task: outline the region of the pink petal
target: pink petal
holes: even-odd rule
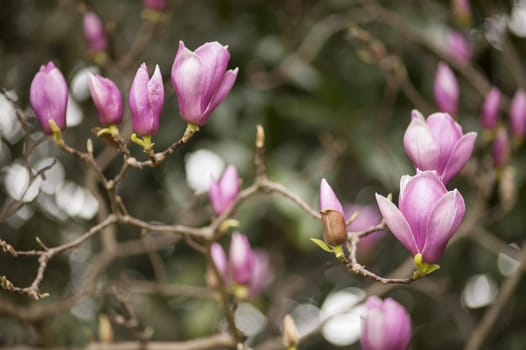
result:
[[[386,198],[378,194],[375,194],[379,209],[388,227],[398,240],[410,251],[412,255],[416,255],[419,251],[410,226],[408,222],[397,207],[390,201]]]
[[[209,104],[203,114],[202,123],[205,123],[209,116],[213,111],[224,99],[231,90],[236,79],[238,72],[238,68],[225,72],[223,79],[220,84],[217,90],[213,96]]]
[[[219,186],[220,186],[223,197],[228,198],[231,203],[237,196],[239,192],[239,178],[236,167],[230,164],[225,170],[221,177],[219,181]]]
[[[434,85],[434,89],[435,101],[440,111],[455,115],[457,111],[458,105],[459,90],[456,78],[453,72],[445,62],[440,62],[437,68]]]
[[[427,118],[427,123],[436,141],[439,143],[440,153],[437,170],[440,174],[444,168],[457,141],[462,137],[462,129],[458,123],[456,123],[450,115],[446,113],[435,113]]]
[[[391,298],[386,298],[383,303],[382,308],[385,321],[384,337],[385,341],[385,345],[384,349],[401,350],[406,350],[408,346],[411,336],[411,322],[408,314],[404,307]]]
[[[424,245],[428,219],[437,202],[447,191],[443,184],[433,171],[424,171],[414,176],[408,183],[405,188],[404,195],[399,202],[399,209],[409,224],[417,246],[420,250]]]
[[[154,73],[147,86],[149,99],[149,104],[153,114],[154,114],[154,124],[156,124],[153,129],[157,130],[159,125],[160,117],[162,110],[164,102],[164,89],[162,76],[158,65],[156,65]]]
[[[223,282],[227,281],[228,270],[227,272],[228,265],[225,253],[222,247],[219,243],[215,242],[214,242],[211,247],[211,255],[214,262],[218,270],[218,271],[223,278]]]
[[[205,110],[213,96],[217,91],[226,71],[230,56],[227,48],[217,42],[209,42],[202,45],[194,51],[197,54],[201,62],[203,68],[204,84],[204,91],[202,95],[202,101],[201,109]]]
[[[423,118],[417,117],[413,117],[413,118],[404,135],[403,142],[405,150],[415,167],[424,170],[436,169],[438,164],[440,152],[440,148],[430,129]]]
[[[362,321],[362,332],[360,340],[364,350],[371,350],[384,349],[385,341],[385,319],[383,313],[378,309],[367,310],[367,315]]]
[[[180,46],[172,67],[171,76],[172,83],[175,89],[177,94],[180,113],[184,120],[190,123],[198,124],[203,112],[201,107],[202,95],[205,84],[203,70],[200,58],[196,54],[185,48],[181,41]]]
[[[422,253],[424,261],[430,263],[435,263],[440,259],[447,244],[452,235],[456,232],[462,221],[465,213],[465,206],[463,198],[456,189],[445,194],[438,202],[429,218],[427,226],[427,232],[426,239]]]
[[[472,132],[467,133],[458,140],[451,154],[441,175],[443,179],[444,183],[448,183],[456,174],[460,172],[470,158],[474,148],[476,140],[477,134],[478,133]]]
[[[329,210],[336,210],[340,212],[343,217],[346,217],[342,206],[334,191],[324,178],[321,180],[320,191],[320,211]]]

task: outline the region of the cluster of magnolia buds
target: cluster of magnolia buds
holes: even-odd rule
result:
[[[171,75],[172,83],[178,98],[180,116],[188,123],[187,133],[191,136],[198,128],[206,123],[212,112],[222,101],[230,91],[236,79],[238,70],[226,70],[230,57],[227,47],[215,42],[209,42],[202,45],[194,51],[189,50],[181,40],[172,68]],[[152,146],[151,137],[157,133],[164,102],[164,89],[162,75],[157,64],[151,78],[144,62],[137,71],[130,88],[128,101],[131,114],[131,122],[133,130],[132,140],[148,151]],[[66,126],[66,113],[68,97],[68,88],[64,77],[52,61],[45,66],[42,66],[32,81],[30,89],[30,102],[44,133],[58,135]],[[115,135],[118,131],[117,126],[122,120],[123,109],[121,93],[115,83],[103,76],[90,74],[89,81],[89,89],[99,117],[99,122],[106,128],[102,131]]]
[[[255,297],[263,291],[270,284],[272,275],[270,271],[268,255],[263,251],[257,250],[253,250],[247,236],[235,231],[231,237],[228,260],[222,246],[216,242],[211,245],[211,255],[214,263],[222,280],[222,285],[226,287],[239,300]],[[209,270],[208,277],[208,281],[211,286],[217,287],[218,283],[213,272]]]
[[[516,147],[522,144],[523,140],[526,135],[526,92],[520,89],[515,92],[510,105],[509,116],[509,124],[499,121],[501,109],[501,93],[498,87],[492,86],[486,95],[482,104],[480,116],[480,125],[484,132],[484,139],[488,142],[492,142],[492,153],[493,165],[497,170],[506,165],[512,148],[512,145]],[[448,113],[453,116],[457,114],[458,110],[459,96],[459,89],[457,80],[454,73],[446,63],[439,62],[435,77],[434,90],[435,101],[439,111]],[[458,48],[460,39],[456,38],[456,44],[455,55],[460,59],[462,49]],[[510,142],[510,134],[512,137],[512,142]]]

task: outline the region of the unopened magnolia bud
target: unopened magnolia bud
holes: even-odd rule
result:
[[[458,83],[453,72],[445,62],[439,62],[435,75],[434,90],[435,101],[439,111],[447,113],[453,116],[457,113],[458,109],[459,91]]]
[[[345,219],[341,213],[336,210],[328,209],[321,211],[321,217],[322,221],[324,238],[327,244],[334,246],[338,246],[344,244],[347,238],[347,229]]]
[[[510,125],[512,134],[517,137],[521,137],[521,138],[526,136],[526,92],[521,89],[515,93],[513,98],[511,102],[510,111]]]
[[[299,335],[297,330],[293,319],[290,314],[286,314],[284,318],[283,329],[283,343],[287,349],[295,349],[299,342]]]

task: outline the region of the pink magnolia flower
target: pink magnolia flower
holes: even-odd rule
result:
[[[178,50],[172,67],[171,76],[172,85],[175,89],[178,99],[179,109],[182,119],[188,123],[201,126],[205,124],[213,111],[223,100],[232,88],[237,76],[238,69],[230,70],[226,70],[230,56],[226,46],[223,46],[217,42],[209,42],[202,45],[193,52],[185,47],[184,43],[180,41]]]
[[[264,290],[272,283],[274,276],[271,270],[270,261],[270,257],[265,251],[261,250],[254,250],[254,264],[252,273],[252,277],[251,281],[249,285],[249,290],[250,296],[254,297],[260,294]]]
[[[383,301],[375,296],[371,296],[366,300],[367,314],[362,320],[361,339],[360,337],[361,344],[364,350],[407,350],[411,336],[411,321],[407,312],[404,307],[389,297]]]
[[[122,120],[122,97],[120,91],[113,81],[102,76],[89,73],[89,88],[92,99],[98,113],[99,122],[104,126],[115,125],[119,124]]]
[[[443,62],[439,62],[435,76],[434,87],[434,93],[435,101],[439,111],[455,115],[458,109],[459,89],[455,75],[448,65]]]
[[[473,54],[470,42],[468,40],[465,35],[457,31],[453,30],[449,30],[446,37],[447,45],[448,50],[451,55],[464,62],[468,62],[472,59]]]
[[[396,237],[410,252],[414,256],[420,253],[425,263],[435,263],[442,255],[449,240],[457,230],[463,220],[465,212],[465,206],[463,198],[458,190],[448,191],[434,171],[418,171],[416,175],[412,177],[407,175],[401,178],[398,209],[393,203],[383,196],[376,194],[377,203],[388,227]]]
[[[86,12],[83,18],[83,32],[86,43],[88,50],[91,54],[102,51],[105,51],[107,47],[107,39],[102,20],[96,13],[90,11]]]
[[[249,285],[253,277],[253,273],[255,261],[254,253],[246,236],[238,232],[233,232],[230,246],[229,255],[231,278],[236,283],[244,285]]]
[[[35,113],[41,128],[46,134],[52,134],[52,130],[49,123],[52,119],[56,124],[60,130],[64,130],[66,126],[66,114],[68,98],[69,94],[67,84],[63,75],[51,60],[47,65],[41,67],[31,82],[29,99],[31,106]]]
[[[526,134],[526,92],[521,89],[515,93],[511,103],[510,114],[510,125],[512,133],[517,136],[524,137]]]
[[[435,113],[430,115],[426,121],[422,114],[416,110],[412,110],[412,120],[405,133],[403,142],[405,150],[415,167],[421,170],[436,170],[441,179],[447,184],[464,166],[471,156],[475,143],[477,135],[474,131],[463,134],[462,127],[457,123],[453,119],[449,114],[443,113]]]
[[[497,127],[498,122],[500,105],[501,95],[500,90],[496,87],[492,87],[486,96],[483,105],[481,115],[481,124],[484,129],[493,129]]]
[[[224,251],[222,247],[219,243],[216,242],[212,244],[211,249],[211,254],[213,261],[217,268],[219,273],[222,277],[223,279],[223,283],[226,283],[228,280],[228,264],[226,256]]]
[[[210,177],[209,198],[216,215],[221,215],[237,198],[239,194],[239,177],[235,166],[229,165],[216,183],[212,176]]]
[[[157,133],[160,121],[160,117],[164,102],[164,90],[162,77],[158,65],[156,65],[154,73],[150,80],[146,64],[144,62],[137,71],[131,86],[129,96],[129,105],[131,112],[131,118],[133,131],[138,135],[143,136],[151,136]]]

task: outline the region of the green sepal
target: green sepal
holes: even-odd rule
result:
[[[227,219],[221,223],[219,227],[220,232],[225,232],[230,228],[240,227],[240,223],[238,220],[234,219]]]
[[[238,301],[242,301],[247,299],[249,295],[249,289],[246,285],[236,284],[233,289],[234,296],[235,296]]]
[[[107,134],[113,136],[111,137],[115,137],[120,134],[117,126],[118,125],[112,124],[105,128],[102,128],[97,134],[98,138],[99,137],[102,135],[106,135]],[[137,136],[134,137],[137,139]],[[132,139],[133,141],[133,137],[132,135]]]
[[[135,143],[143,147],[144,151],[147,152],[153,149],[154,143],[151,142],[151,136],[147,135],[140,137],[133,133],[131,136],[131,140]]]
[[[415,280],[426,276],[432,273],[440,268],[441,267],[437,264],[430,264],[423,261],[423,256],[419,253],[414,256],[414,262],[415,266],[418,270],[413,273],[413,277]]]
[[[52,131],[52,135],[54,142],[58,145],[63,144],[64,141],[63,140],[61,130],[54,120],[52,119],[51,118],[48,122],[49,125]]]
[[[332,249],[337,259],[342,260],[344,258],[344,254],[343,245],[339,245],[332,247]]]
[[[326,243],[322,240],[314,238],[310,238],[310,240],[323,250],[329,253],[333,253],[334,251],[332,247],[331,247]]]

